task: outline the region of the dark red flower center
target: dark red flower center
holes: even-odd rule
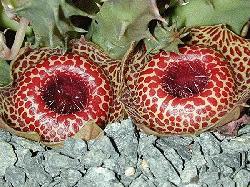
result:
[[[206,86],[208,82],[208,76],[205,67],[203,66],[201,61],[197,60],[193,61],[183,61],[175,62],[171,63],[166,72],[165,71],[165,76],[163,77],[162,82],[163,89],[171,95],[175,97],[181,98],[188,97],[198,94],[205,89]]]
[[[61,114],[69,114],[74,113],[80,111],[84,109],[87,103],[88,97],[88,88],[85,80],[79,75],[75,73],[69,72],[60,72],[55,75],[50,77],[46,82],[41,92],[42,97],[44,100],[48,108],[49,108],[55,112]]]

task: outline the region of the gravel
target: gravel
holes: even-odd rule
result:
[[[128,186],[131,187],[189,187],[248,187],[250,183],[250,124],[240,129],[239,137],[226,137],[214,132],[206,132],[194,137],[173,136],[158,138],[152,135],[147,135],[137,131],[130,119],[109,125],[105,130],[105,135],[99,139],[86,142],[81,140],[69,139],[65,142],[64,146],[60,148],[49,148],[39,143],[30,141],[11,134],[11,133],[0,130],[0,186],[7,187],[118,187]]]

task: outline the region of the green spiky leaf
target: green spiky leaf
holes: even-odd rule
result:
[[[179,29],[180,27],[189,26],[187,27],[207,25],[224,24],[229,25],[230,27],[235,33],[240,34],[243,27],[250,17],[250,0],[190,0],[181,6],[177,6],[175,9],[173,19],[177,22]]]
[[[88,34],[88,36],[93,42],[97,44],[107,53],[113,58],[122,58],[125,53],[128,49],[132,41],[138,41],[144,38],[147,38],[150,34],[148,27],[149,22],[154,19],[162,20],[157,7],[155,1],[149,0],[110,0],[104,2],[91,25],[91,28]]]
[[[70,32],[84,32],[84,30],[78,28],[73,26],[73,25],[70,21],[70,16],[76,15],[87,16],[92,17],[88,14],[68,3],[64,0],[4,0],[4,3],[8,4],[13,7],[14,12],[20,17],[24,17],[30,20],[33,31],[35,35],[35,41],[37,46],[47,46],[54,47],[64,47],[67,40],[68,34]]]
[[[12,80],[11,81],[10,65],[5,61],[1,59],[0,60],[0,87],[6,86],[6,85],[10,84]]]
[[[144,40],[147,50],[148,53],[150,53],[154,54],[159,52],[159,50],[162,50],[174,52],[178,52],[178,45],[182,43],[181,38],[181,36],[174,25],[169,27],[170,26],[163,26],[159,24],[155,27],[154,33],[154,37],[149,38]]]
[[[18,31],[16,30],[20,27],[19,26],[18,22],[8,17],[8,16],[4,10],[4,9],[1,3],[0,4],[0,26],[2,26],[2,27],[10,29],[14,31]],[[32,30],[29,26],[26,32],[27,35],[31,35],[32,34]]]

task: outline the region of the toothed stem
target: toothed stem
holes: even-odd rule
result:
[[[10,60],[14,59],[17,55],[21,47],[25,37],[25,31],[27,30],[29,23],[29,21],[25,18],[21,18],[20,20],[20,24],[19,24],[20,26],[16,33],[14,42],[11,48],[11,52],[10,56],[8,60]]]

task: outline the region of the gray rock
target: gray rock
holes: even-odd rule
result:
[[[26,169],[26,173],[27,177],[31,179],[32,181],[32,179],[37,183],[41,185],[45,185],[51,182],[52,181],[52,177],[44,170],[44,168],[39,165],[36,165],[32,167],[29,167],[29,169]]]
[[[196,166],[194,165],[189,161],[185,163],[185,167],[183,171],[180,174],[181,180],[182,178],[182,183],[186,184],[193,183],[194,183],[198,181],[198,174]]]
[[[62,155],[56,152],[52,151],[48,151],[44,153],[44,155],[45,159],[43,163],[45,167],[60,168],[62,169],[77,168],[80,164],[79,160],[75,159],[73,159],[64,155]]]
[[[245,169],[242,169],[238,171],[235,175],[233,179],[236,183],[236,186],[243,187],[245,187],[246,185],[246,187],[250,185],[250,171]]]
[[[241,165],[241,157],[240,153],[234,152],[232,153],[224,153],[216,155],[210,157],[213,161],[216,166],[217,164],[217,168],[218,167],[228,166],[228,167],[236,169],[240,167]]]
[[[171,148],[175,149],[180,157],[185,160],[190,160],[191,158],[191,153],[188,147],[191,143],[192,143],[193,139],[192,137],[187,137],[175,136],[171,136],[169,137],[164,137],[157,140],[156,143],[157,147],[161,148],[162,150],[166,150],[170,148]]]
[[[146,161],[148,163],[149,169],[152,173],[154,176],[163,182],[165,181],[169,181],[176,185],[179,185],[181,181],[180,177],[171,164],[157,148],[153,146],[153,142],[154,137],[153,136],[149,136],[143,135],[145,136],[141,136],[141,139],[139,143],[139,147],[140,153]],[[159,166],[159,162],[161,166],[160,168]]]
[[[8,132],[2,129],[0,129],[0,141],[9,142],[11,139],[11,134]]]
[[[213,135],[212,133],[206,132],[205,133],[201,133],[199,137],[197,137],[198,141],[202,148],[203,153],[206,155],[212,155],[219,154],[221,152],[220,143]]]
[[[211,172],[207,171],[209,172],[202,173],[202,176],[200,173],[199,178],[200,176],[199,181],[201,184],[205,184],[212,187],[213,186],[217,186],[217,185],[219,178],[219,173],[217,172]]]
[[[82,164],[86,167],[84,168],[97,167],[98,167],[102,165],[105,159],[108,159],[110,156],[110,154],[105,153],[101,150],[91,150],[87,152],[85,156],[79,159],[81,163]]]
[[[18,187],[23,186],[25,182],[25,174],[24,169],[17,167],[11,166],[7,168],[5,173],[5,177],[6,181],[7,181],[13,185],[11,186]]]
[[[11,145],[12,143],[15,147],[15,148],[19,149],[17,148],[20,147],[22,148],[31,150],[35,152],[38,151],[44,151],[44,148],[40,143],[32,141],[29,140],[21,137],[16,136],[12,136],[11,141]]]
[[[226,178],[222,178],[218,181],[217,185],[220,186],[225,187],[223,186],[228,187],[235,187],[236,185],[236,183],[229,177],[224,177]]]
[[[156,187],[156,185],[151,181],[147,179],[148,178],[143,175],[140,176],[133,181],[129,186],[130,187]]]
[[[250,150],[250,134],[249,136],[239,137],[237,137],[233,139],[227,139],[223,140],[221,144],[221,148],[223,149],[223,152],[233,153],[234,152],[245,152]]]
[[[73,186],[81,179],[82,175],[78,170],[68,169],[67,170],[63,170],[60,175],[64,181],[65,184],[67,184],[67,186]]]
[[[40,187],[39,183],[37,183],[37,181],[33,179],[27,178],[26,179],[24,186],[25,187]]]
[[[104,131],[105,131],[107,136],[113,139],[114,143],[115,143],[120,154],[127,156],[129,155],[131,157],[137,157],[137,153],[138,141],[136,136],[134,132],[134,127],[130,119],[120,122],[122,123],[120,124],[114,123],[108,126],[107,127]]]
[[[82,187],[80,186],[101,187],[121,187],[123,186],[118,180],[116,177],[114,172],[109,170],[105,168],[99,167],[93,167],[89,169],[82,179],[78,182],[77,186]]]
[[[90,151],[93,150],[100,150],[104,152],[105,154],[110,155],[108,158],[110,157],[113,158],[118,158],[119,156],[119,155],[116,151],[110,140],[107,136],[104,136],[95,140],[90,140],[88,143],[88,147]]]
[[[24,168],[26,167],[25,160],[27,159],[31,159],[32,154],[29,149],[26,149],[22,148],[24,149],[18,148],[20,149],[16,149],[15,152],[17,156],[17,161],[15,165],[16,166]]]
[[[3,178],[4,177],[0,177],[0,186],[3,186],[4,187],[4,186],[6,182]]]
[[[249,126],[250,122],[249,124],[239,129],[238,133],[239,137],[241,135],[245,135],[249,137],[250,131],[250,124]]]
[[[207,161],[201,151],[201,147],[198,142],[194,142],[194,144],[192,146],[192,154],[190,162],[194,165],[199,169],[208,163],[207,162]]]
[[[173,148],[169,148],[169,149],[162,150],[164,151],[164,154],[165,156],[179,173],[183,170],[183,167],[184,163],[182,159],[181,158]]]
[[[0,154],[0,176],[3,176],[5,173],[6,168],[10,167],[8,166],[13,166],[15,163],[17,159],[12,146],[11,144],[1,141],[0,142],[0,151],[1,149]]]
[[[69,138],[64,142],[64,146],[61,148],[54,150],[64,155],[68,156],[72,158],[78,158],[82,157],[86,154],[87,150],[87,145],[85,141],[81,140],[73,139],[74,138]]]
[[[118,164],[119,160],[119,156],[118,159],[111,158],[107,159],[105,159],[103,163],[103,167],[113,171],[117,173],[122,171],[122,169],[120,165]]]

